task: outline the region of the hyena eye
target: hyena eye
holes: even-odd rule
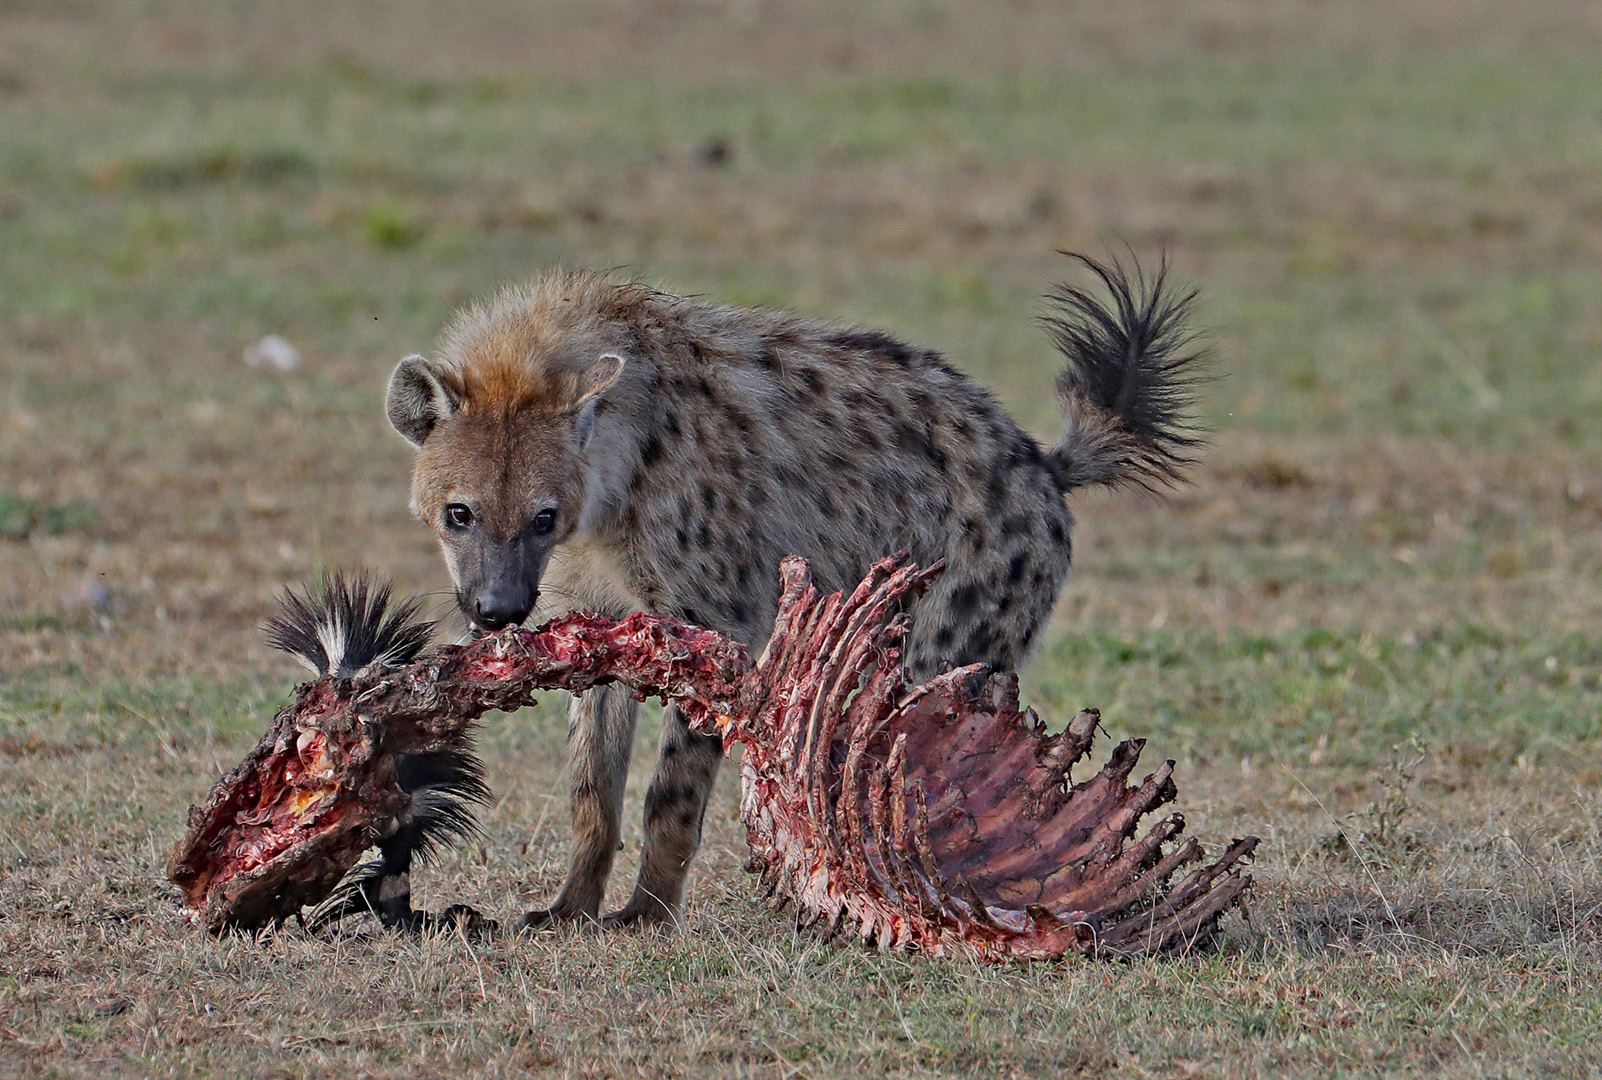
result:
[[[474,516],[470,508],[463,504],[448,504],[445,509],[445,517],[448,525],[457,529],[466,529],[472,525]]]
[[[557,516],[556,511],[551,509],[545,509],[536,514],[532,520],[532,529],[537,534],[547,534],[554,530]]]

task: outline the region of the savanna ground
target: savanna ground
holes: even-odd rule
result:
[[[1602,1067],[1602,768],[1602,14],[1591,0],[1172,4],[676,2],[580,4],[2,1],[0,30],[0,1072],[28,1074],[689,1075],[1582,1075]],[[186,805],[247,748],[299,674],[256,633],[276,588],[330,566],[372,565],[419,592],[446,584],[428,536],[405,512],[407,454],[381,417],[382,382],[397,357],[426,347],[453,306],[553,262],[615,267],[678,290],[862,321],[942,349],[1050,439],[1052,354],[1030,319],[1045,283],[1072,270],[1053,249],[1124,246],[1200,285],[1221,377],[1206,394],[1213,442],[1194,485],[1166,499],[1082,498],[1077,571],[1025,682],[1026,696],[1054,722],[1086,703],[1179,764],[1182,809],[1210,846],[1247,831],[1262,835],[1255,898],[1212,954],[1170,962],[989,968],[818,944],[756,903],[725,772],[681,935],[412,940],[375,933],[212,940],[182,922],[162,870]],[[421,900],[516,912],[552,895],[566,857],[559,703],[484,728],[497,794],[483,841],[420,876]],[[247,368],[241,350],[270,331],[290,337],[305,363],[288,374]],[[632,880],[642,753],[616,892]]]

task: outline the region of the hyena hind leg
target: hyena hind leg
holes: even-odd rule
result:
[[[632,897],[622,909],[607,916],[603,923],[609,927],[670,924],[678,922],[689,865],[700,844],[705,810],[723,755],[721,738],[692,733],[678,707],[669,705],[664,711],[658,761],[644,804],[644,844],[640,871]]]
[[[570,700],[568,743],[572,849],[568,875],[558,896],[550,908],[531,911],[518,922],[519,929],[537,929],[564,921],[597,921],[606,883],[621,839],[621,810],[638,706],[623,688],[605,685],[575,696]]]

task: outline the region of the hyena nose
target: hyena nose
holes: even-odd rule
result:
[[[489,630],[497,630],[512,624],[521,623],[531,612],[534,600],[527,589],[491,588],[479,594],[474,600],[473,621],[482,628]]]

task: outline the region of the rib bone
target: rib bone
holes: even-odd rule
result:
[[[1210,935],[1251,884],[1245,868],[1258,840],[1247,836],[1171,888],[1173,874],[1204,856],[1193,839],[1174,845],[1185,820],[1170,813],[1137,839],[1141,819],[1176,798],[1171,761],[1131,786],[1143,740],[1119,743],[1101,769],[1076,785],[1069,773],[1089,752],[1100,714],[1084,710],[1060,733],[1048,736],[1032,712],[1019,710],[1016,677],[975,666],[945,672],[911,687],[899,662],[908,619],[900,613],[940,571],[896,556],[876,564],[854,592],[819,597],[803,559],[785,559],[776,628],[754,665],[738,642],[664,616],[638,612],[621,620],[575,613],[532,631],[509,629],[464,646],[446,646],[403,668],[367,667],[349,678],[326,677],[300,687],[256,748],[190,813],[189,830],[168,868],[199,922],[211,929],[258,926],[321,900],[407,805],[395,778],[394,757],[460,745],[468,725],[488,711],[517,709],[548,688],[580,692],[608,681],[677,703],[693,728],[743,748],[740,811],[756,871],[776,908],[793,901],[800,920],[856,935],[881,948],[913,948],[936,955],[967,954],[986,960],[1135,955],[1185,949]]]

